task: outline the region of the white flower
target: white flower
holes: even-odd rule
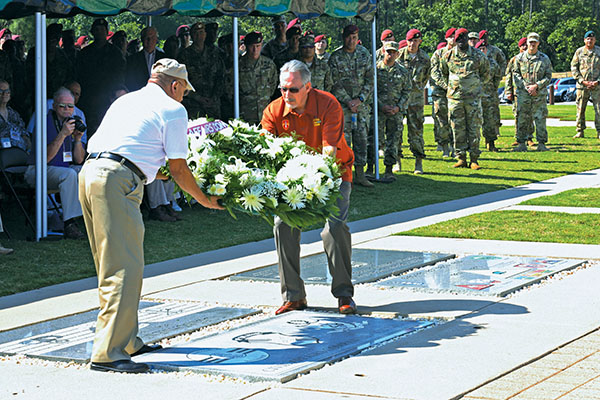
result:
[[[247,189],[242,192],[242,196],[241,198],[243,207],[252,211],[258,212],[258,211],[262,210],[265,200],[259,197],[259,195],[253,190],[249,190]]]
[[[223,195],[226,193],[226,188],[224,185],[218,184],[212,184],[209,188],[208,190],[209,194],[214,195],[222,196]]]
[[[315,188],[314,193],[318,200],[323,204],[325,204],[328,199],[330,194],[329,189],[325,186],[317,186],[319,187]]]
[[[301,155],[303,151],[302,150],[302,149],[298,147],[293,147],[295,148],[290,149],[290,153],[293,157],[297,157]]]
[[[225,185],[227,182],[227,180],[224,174],[216,174],[214,178],[217,183],[218,184]]]
[[[300,209],[305,207],[304,200],[304,196],[301,191],[298,187],[292,187],[285,192],[283,196],[287,204],[293,209]]]

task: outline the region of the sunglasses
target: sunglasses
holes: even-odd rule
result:
[[[303,86],[299,88],[289,87],[281,87],[280,85],[280,90],[283,92],[290,91],[288,92],[293,93],[295,94],[299,92],[304,86]]]
[[[0,89],[0,94],[10,94],[11,92],[11,90],[9,89]]]
[[[74,104],[66,103],[60,103],[59,102],[58,107],[65,109],[72,109],[74,108]]]

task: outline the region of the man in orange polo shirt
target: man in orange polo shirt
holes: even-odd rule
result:
[[[328,155],[335,155],[344,170],[340,191],[342,196],[337,203],[340,213],[328,220],[321,234],[332,280],[332,293],[338,300],[339,312],[345,314],[356,313],[356,305],[352,298],[353,292],[351,261],[351,235],[346,222],[348,214],[354,156],[344,137],[344,115],[340,104],[334,96],[329,93],[312,88],[310,81],[311,75],[307,65],[295,59],[283,65],[280,76],[280,88],[282,97],[274,101],[264,110],[261,124],[264,129],[278,136],[288,135],[295,131],[309,147]],[[307,305],[304,283],[300,276],[300,230],[291,228],[276,217],[275,222],[274,233],[279,261],[279,274],[281,278],[281,289],[284,302],[275,314],[305,309]]]

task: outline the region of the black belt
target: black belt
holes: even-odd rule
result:
[[[145,183],[147,179],[145,175],[134,163],[130,161],[126,158],[120,155],[108,152],[101,152],[99,153],[93,153],[89,154],[88,159],[95,159],[104,158],[113,160],[120,163],[120,164],[125,166],[138,176]]]

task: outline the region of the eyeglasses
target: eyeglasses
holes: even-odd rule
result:
[[[190,90],[186,88],[184,91],[183,95],[184,97],[188,95],[190,91]],[[178,80],[173,80],[171,84],[176,83],[182,83],[178,81],[176,81]],[[187,83],[186,83],[182,85],[186,85],[184,86],[187,87]]]
[[[280,85],[280,90],[283,92],[290,91],[288,92],[293,93],[295,94],[299,92],[304,86],[303,86],[299,88],[289,87],[281,87]]]
[[[74,104],[70,103],[60,103],[59,102],[58,107],[65,109],[72,109],[74,108]]]
[[[0,89],[0,94],[10,94],[11,92],[11,90],[9,89]]]

